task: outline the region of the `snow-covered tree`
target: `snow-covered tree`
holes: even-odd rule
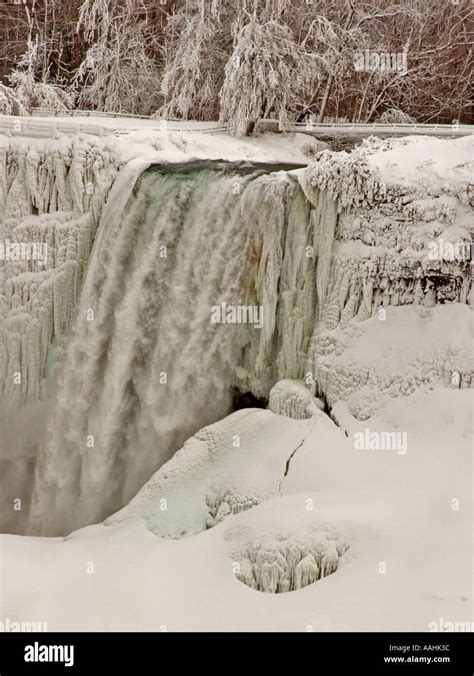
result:
[[[392,108],[384,111],[380,117],[379,117],[377,122],[384,123],[407,124],[411,124],[417,121],[402,110],[396,108]]]
[[[419,121],[472,122],[472,0],[422,0],[242,0],[69,0],[24,0],[16,6],[0,2],[0,66],[4,73],[20,70],[17,80],[23,91],[33,91],[32,79],[18,63],[30,42],[36,44],[34,82],[43,86],[42,100],[51,105],[56,101],[47,84],[65,89],[74,82],[80,88],[79,105],[92,109],[148,114],[158,110],[164,117],[218,120],[222,109],[223,118],[231,120],[235,115],[263,116],[275,89],[281,88],[282,103],[275,101],[276,107],[268,115],[298,120],[340,117],[356,121],[375,121],[387,110],[399,110]],[[363,52],[398,54],[406,49],[408,67],[406,72],[355,67],[355,60]],[[3,90],[2,98],[4,110],[13,93]],[[256,59],[244,53],[247,42]],[[262,110],[255,101],[262,92]]]
[[[49,70],[45,71],[39,67],[39,48],[40,42],[38,34],[35,40],[29,39],[24,53],[20,59],[17,66],[8,77],[14,95],[23,110],[29,113],[35,108],[58,113],[65,112],[73,107],[75,97],[72,88],[66,85],[62,85],[49,79]]]
[[[21,116],[29,114],[20,99],[17,95],[14,89],[0,83],[0,113],[6,115],[17,115]]]
[[[304,46],[297,44],[289,27],[273,20],[262,23],[256,14],[251,15],[244,9],[247,21],[237,32],[233,52],[225,68],[225,78],[220,97],[221,101],[220,121],[228,125],[229,131],[237,135],[249,134],[260,118],[276,117],[282,126],[295,111],[295,103],[303,99],[313,86],[318,76],[321,59],[316,55],[306,51]]]
[[[233,11],[215,0],[208,4],[202,0],[201,4],[190,7],[184,5],[175,13],[171,15],[166,27],[166,39],[163,47],[164,63],[161,89],[165,102],[158,112],[159,116],[186,119],[215,119],[219,114],[219,94],[224,78],[224,68],[232,46],[232,40],[229,27]]]
[[[82,32],[85,39],[89,44],[85,57],[78,69],[75,78],[75,83],[80,89],[78,101],[82,105],[104,111],[122,112],[148,114],[155,110],[159,89],[159,73],[157,64],[149,52],[153,38],[147,25],[146,10],[142,0],[85,0],[80,9],[77,30]]]

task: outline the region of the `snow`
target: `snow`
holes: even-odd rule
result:
[[[4,137],[0,151],[2,237],[48,244],[52,250],[45,267],[37,270],[31,261],[9,262],[0,269],[0,375],[5,408],[0,409],[2,465],[15,492],[31,486],[32,464],[37,463],[31,521],[17,530],[58,536],[92,522],[64,537],[1,536],[0,617],[47,622],[49,630],[335,630],[423,631],[440,618],[470,621],[471,477],[472,356],[469,260],[430,257],[433,246],[470,242],[472,138],[441,142],[434,139],[370,140],[350,154],[322,152],[308,168],[259,174],[201,166],[187,174],[181,163],[197,159],[308,163],[307,137],[273,135],[237,142],[219,133],[156,132],[142,126],[94,139],[88,135],[57,136],[58,119],[44,119],[42,132],[58,138]],[[263,311],[263,329],[242,324],[215,326],[209,322],[210,307],[221,302],[253,304]],[[249,409],[230,414],[232,385],[270,401],[268,411]],[[356,436],[403,435],[404,449],[357,445]],[[175,172],[153,170],[155,163],[176,163]],[[21,431],[19,440],[8,431],[12,419]],[[173,383],[171,394],[163,386],[163,372]],[[11,384],[19,371],[22,387]]]
[[[224,514],[244,511],[278,494],[283,477],[289,448],[296,448],[307,431],[307,426],[293,419],[290,424],[281,416],[275,417],[271,412],[243,409],[214,424],[199,431],[153,476],[126,507],[106,520],[106,524],[115,524],[134,516],[145,518],[149,529],[157,535],[176,538],[188,536],[216,525]],[[271,458],[269,463],[255,464],[262,444],[270,448]]]
[[[176,541],[152,535],[145,518],[133,517],[113,526],[93,525],[64,538],[47,539],[10,536],[1,537],[4,585],[2,604],[2,616],[48,622],[48,630],[250,631],[255,630],[325,631],[427,631],[429,623],[441,618],[470,622],[470,470],[471,464],[469,444],[471,405],[469,391],[437,391],[426,394],[416,393],[402,403],[391,404],[377,424],[397,424],[410,431],[410,452],[403,457],[387,452],[356,451],[345,436],[328,420],[322,437],[317,425],[293,458],[282,497],[275,497],[252,509],[228,517],[210,530]],[[267,594],[248,588],[236,578],[238,555],[253,542],[265,548],[290,541],[310,543],[308,533],[327,528],[350,543],[342,565],[332,574],[292,593]],[[274,451],[273,443],[260,444],[251,466],[245,456],[247,473],[270,466]],[[266,413],[269,435],[276,421],[280,427],[273,439],[278,440],[286,423],[290,436],[296,421]],[[235,422],[236,427],[262,412],[249,410]],[[325,437],[332,424],[339,441]],[[452,510],[452,498],[460,499],[460,510]],[[309,425],[309,421],[297,421],[296,425]]]
[[[416,306],[388,307],[382,320],[376,315],[363,322],[354,319],[344,326],[339,325],[334,331],[320,332],[318,345],[314,347],[314,377],[331,406],[339,401],[347,401],[350,410],[360,421],[365,419],[392,398],[407,396],[419,388],[427,390],[441,387],[458,389],[472,387],[474,371],[474,361],[472,347],[472,309],[466,305],[455,303],[427,308]]]
[[[287,416],[294,419],[302,419],[309,418],[313,415],[317,414],[318,409],[324,409],[324,402],[311,395],[310,391],[305,385],[303,381],[283,380],[276,383],[270,391],[269,400],[269,409],[275,413]]]
[[[472,177],[474,173],[474,137],[473,135],[450,141],[434,138],[425,139],[419,136],[409,136],[404,138],[403,142],[386,150],[382,147],[380,151],[371,154],[368,158],[368,163],[371,168],[379,173],[383,180],[389,183],[401,185],[413,185],[413,183],[430,191],[442,188],[443,186],[472,181]]]
[[[339,211],[356,207],[376,207],[381,204],[388,203],[399,208],[412,201],[413,196],[425,197],[432,194],[455,194],[464,204],[472,200],[472,179],[474,164],[472,157],[474,146],[473,135],[454,140],[444,140],[409,136],[398,139],[388,139],[382,140],[372,137],[366,139],[350,153],[343,152],[335,153],[328,150],[322,151],[301,178],[309,198],[316,187],[323,190],[337,200]]]
[[[326,148],[327,144],[306,133],[266,133],[253,137],[237,139],[227,134],[215,123],[196,122],[192,121],[178,122],[131,118],[115,118],[97,115],[83,116],[65,116],[22,118],[0,115],[0,133],[13,135],[16,142],[37,143],[52,143],[53,139],[62,139],[84,137],[94,142],[106,141],[118,151],[125,162],[135,158],[150,159],[156,162],[175,162],[197,160],[223,160],[236,162],[245,161],[305,165],[320,150]]]

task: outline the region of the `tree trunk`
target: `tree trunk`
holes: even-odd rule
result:
[[[318,117],[318,122],[323,122],[326,109],[332,85],[334,77],[332,73],[330,73],[327,80],[320,111]],[[354,3],[352,0],[350,4],[350,9],[344,26],[344,30],[348,30],[352,21],[354,13]]]

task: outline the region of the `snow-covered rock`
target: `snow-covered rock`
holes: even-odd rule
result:
[[[454,303],[427,308],[422,306],[388,307],[382,315],[376,314],[362,323],[354,319],[344,325],[339,325],[333,330],[320,330],[312,347],[314,376],[319,390],[323,392],[331,408],[339,401],[346,401],[352,414],[360,420],[366,419],[389,402],[392,398],[408,396],[418,389],[431,390],[437,387],[452,389],[472,388],[474,383],[474,361],[472,347],[472,309],[465,304]]]
[[[112,525],[134,517],[144,518],[149,529],[154,533],[163,537],[182,538],[213,527],[230,515],[246,510],[281,492],[294,453],[300,450],[315,424],[324,429],[335,444],[340,443],[340,433],[327,416],[317,409],[318,418],[312,421],[288,420],[271,412],[258,409],[243,409],[198,432],[150,479],[126,507],[106,520],[106,524]]]
[[[269,400],[269,409],[275,413],[297,419],[305,419],[317,414],[319,410],[324,410],[324,403],[319,399],[313,396],[310,390],[306,387],[302,381],[295,381],[287,379],[277,382],[270,391]]]

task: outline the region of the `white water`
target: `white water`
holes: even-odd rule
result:
[[[318,229],[313,227],[311,208],[296,180],[284,171],[265,175],[261,172],[243,173],[206,168],[163,173],[154,169],[142,173],[122,215],[99,231],[93,250],[61,376],[46,445],[41,450],[37,466],[31,525],[32,532],[55,535],[98,521],[124,505],[189,436],[202,427],[225,416],[230,411],[232,384],[267,396],[271,386],[282,375],[299,378],[316,309],[315,263],[306,251]],[[264,321],[262,330],[248,324],[211,324],[211,307],[224,302],[230,305],[263,305]]]
[[[380,306],[462,299],[463,269],[456,264],[431,280],[407,275],[399,250],[386,248],[385,236],[391,205],[383,202],[367,217],[379,244],[360,256],[359,229],[363,212],[338,214],[338,203],[318,187],[309,185],[304,172],[228,169],[190,164],[186,168],[148,169],[141,175],[123,211],[114,207],[125,204],[126,194],[112,201],[96,237],[65,357],[54,360],[49,347],[47,363],[58,363],[60,375],[56,395],[46,397],[49,413],[47,434],[42,428],[36,441],[23,444],[29,452],[14,455],[23,475],[29,475],[36,454],[35,486],[28,528],[12,525],[13,530],[54,536],[100,520],[120,509],[193,433],[230,413],[232,387],[266,399],[274,383],[283,379],[301,380],[310,371],[315,389],[330,402],[347,399],[352,390],[365,383],[370,371],[361,367],[355,374],[323,359],[342,352],[345,338],[335,334],[353,318],[368,320]],[[250,305],[263,312],[262,329],[249,324],[212,324],[212,307],[225,302],[229,306]],[[409,217],[399,225],[403,235],[414,239],[433,217],[428,211],[420,224]],[[11,444],[3,434],[8,478],[16,493],[30,494],[29,485],[21,491],[16,469],[9,470]],[[452,368],[464,376],[468,369],[456,363]],[[393,261],[394,268],[387,277],[385,261]],[[72,318],[75,302],[67,303],[68,315]],[[433,373],[432,354],[425,369]],[[403,377],[411,380],[411,366]],[[360,410],[370,410],[363,399]],[[34,429],[42,427],[37,415]],[[59,316],[54,302],[54,320]],[[18,358],[30,355],[25,349]]]

